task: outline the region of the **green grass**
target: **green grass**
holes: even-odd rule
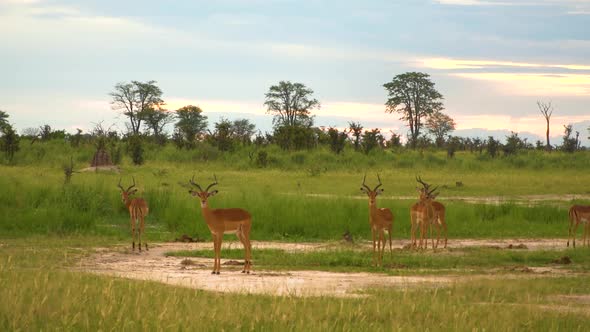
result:
[[[122,240],[130,237],[128,214],[120,200],[120,195],[116,185],[121,175],[129,182],[132,174],[137,180],[140,192],[150,205],[146,234],[150,241],[171,240],[182,234],[197,235],[203,238],[210,234],[202,218],[197,201],[188,194],[185,185],[194,172],[199,182],[205,183],[210,180],[212,171],[186,168],[125,168],[122,175],[100,172],[77,173],[69,185],[63,185],[63,175],[56,169],[26,167],[0,167],[0,229],[5,236],[26,236],[30,234],[75,234],[100,235]],[[357,238],[369,238],[367,202],[358,189],[362,175],[345,172],[326,173],[318,177],[309,177],[304,173],[273,170],[252,170],[245,173],[215,168],[221,193],[210,200],[211,207],[243,207],[253,214],[253,239],[287,240],[292,241],[338,239],[347,229]],[[441,191],[440,201],[446,204],[450,237],[566,237],[568,201],[534,205],[530,207],[508,202],[500,205],[471,204],[463,202],[444,200],[456,195],[464,196],[493,194],[490,187],[484,192],[478,189],[490,174],[480,174],[477,185]],[[394,238],[409,238],[409,207],[416,199],[399,199],[394,196],[414,197],[414,176],[385,170],[381,175],[387,193],[377,201],[380,207],[389,207],[395,213]],[[540,176],[547,186],[542,191],[531,185],[529,193],[546,193],[563,192],[567,178],[553,174]],[[516,186],[527,188],[525,183],[513,174],[493,181],[495,190],[500,192]],[[588,174],[579,174],[570,192],[583,192]],[[534,174],[527,173],[526,178],[533,178]],[[408,189],[396,190],[403,185]]]
[[[520,267],[561,267],[574,271],[590,271],[590,249],[584,248],[562,251],[550,250],[534,251],[514,249],[474,248],[464,248],[436,252],[417,252],[413,250],[405,250],[395,249],[391,258],[388,248],[383,259],[384,267],[376,268],[372,266],[372,251],[366,249],[362,250],[343,249],[300,252],[288,252],[278,249],[254,249],[252,253],[255,268],[259,269],[282,270],[313,270],[342,271],[346,272],[355,271],[384,272],[397,275],[430,274],[461,274],[486,273],[493,269],[498,269],[495,273],[511,272]],[[182,257],[200,257],[213,258],[213,250],[193,250],[189,251],[176,251],[165,253],[169,256]],[[243,249],[223,249],[222,254],[223,259],[244,259]],[[572,260],[572,264],[564,265],[553,264],[553,261],[565,256]]]
[[[0,268],[0,330],[199,330],[216,331],[223,330],[296,331],[343,330],[347,331],[414,330],[453,330],[457,331],[488,330],[581,331],[587,329],[588,304],[572,303],[563,295],[586,295],[590,293],[590,276],[523,279],[497,279],[462,282],[439,288],[391,289],[375,289],[367,292],[367,298],[346,298],[314,297],[306,298],[216,293],[169,286],[154,282],[134,281],[65,271],[61,269],[33,269],[20,266],[20,262],[2,260]],[[553,309],[546,306],[560,306]]]

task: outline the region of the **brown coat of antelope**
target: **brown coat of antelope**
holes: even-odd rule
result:
[[[585,245],[590,246],[590,206],[578,205],[574,205],[569,209],[568,213],[570,221],[568,239],[567,245],[569,248],[570,237],[573,237],[573,246],[575,249],[575,240],[577,228],[580,223],[586,222],[586,225],[583,225],[583,238],[582,236],[583,244],[581,245],[587,244]]]
[[[198,191],[188,190],[192,196],[199,197],[202,214],[205,221],[211,233],[213,239],[215,256],[214,261],[214,266],[212,274],[220,274],[220,255],[223,235],[232,233],[236,234],[241,243],[243,244],[245,252],[245,261],[242,273],[250,273],[251,265],[251,245],[250,241],[251,221],[251,214],[245,210],[238,208],[214,209],[210,209],[208,205],[208,198],[217,194],[218,190],[208,191],[214,186],[218,184],[216,177],[214,176],[215,182],[211,184],[203,191],[200,185],[194,182],[194,177],[188,182],[199,190]]]
[[[121,198],[123,203],[124,203],[130,214],[130,220],[132,235],[132,250],[135,250],[135,240],[137,235],[139,242],[138,250],[141,251],[141,237],[144,232],[144,225],[145,227],[144,219],[148,214],[149,210],[147,202],[142,198],[129,198],[136,193],[138,189],[136,188],[131,191],[130,190],[136,186],[135,181],[133,177],[133,184],[125,190],[122,186],[120,178],[118,185],[121,191]],[[148,245],[145,241],[145,249],[148,250]]]
[[[436,227],[437,233],[437,240],[435,245],[434,239],[431,234],[432,248],[435,249],[438,247],[440,240],[441,230],[444,231],[444,248],[447,248],[447,227],[445,217],[445,208],[443,204],[433,200],[439,195],[435,192],[438,187],[430,190],[430,185],[424,182],[419,177],[415,177],[418,183],[422,184],[422,188],[416,188],[420,195],[420,201],[415,204],[411,207],[411,238],[412,246],[422,248],[423,242],[425,249],[427,246],[427,230],[429,229],[432,234],[431,228],[432,226]],[[418,245],[415,233],[420,228],[420,244]],[[425,243],[423,241],[426,236]]]
[[[389,208],[377,208],[376,197],[384,191],[383,189],[377,189],[382,186],[382,185],[379,175],[377,175],[379,183],[373,190],[365,184],[366,176],[365,174],[362,185],[363,186],[359,189],[369,196],[369,220],[372,232],[373,248],[373,264],[382,265],[382,261],[385,245],[385,239],[384,232],[387,231],[389,238],[390,255],[392,255],[392,235],[394,216]]]

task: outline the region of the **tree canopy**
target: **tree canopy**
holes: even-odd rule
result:
[[[207,116],[202,115],[202,110],[199,106],[188,105],[181,108],[176,111],[176,117],[178,121],[176,122],[175,126],[177,133],[184,141],[190,145],[192,145],[197,138],[198,135],[204,134],[207,127]]]
[[[115,85],[115,91],[110,93],[112,99],[111,104],[113,109],[122,111],[129,119],[128,130],[134,135],[139,134],[142,122],[145,118],[147,110],[159,109],[165,102],[161,99],[162,93],[161,89],[156,84],[154,80],[146,82],[132,81],[129,83],[119,83]]]
[[[391,82],[386,83],[382,86],[387,90],[389,98],[386,103],[386,112],[391,113],[399,113],[402,115],[400,119],[408,122],[410,129],[410,141],[413,147],[416,147],[416,142],[420,134],[420,130],[423,126],[422,119],[430,115],[443,109],[442,101],[443,97],[436,89],[428,74],[417,72],[408,72],[394,77]]]
[[[265,96],[265,102],[264,104],[267,108],[267,112],[275,115],[272,123],[276,126],[311,126],[313,123],[313,118],[311,115],[311,110],[321,107],[318,100],[312,97],[313,91],[300,83],[292,83],[289,81],[280,81],[278,85],[271,86]]]

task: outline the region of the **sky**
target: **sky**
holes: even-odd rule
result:
[[[551,130],[553,136],[562,136],[564,124],[573,124],[585,139],[590,125],[590,0],[436,0],[378,1],[260,0],[166,1],[0,0],[0,109],[8,113],[11,121],[20,129],[48,124],[55,128],[74,132],[76,127],[87,130],[100,121],[123,128],[124,117],[111,108],[109,94],[118,82],[155,80],[162,90],[168,109],[173,110],[189,104],[201,106],[212,124],[220,118],[249,118],[263,131],[271,129],[272,122],[263,105],[268,88],[282,80],[302,83],[312,89],[322,107],[315,112],[317,125],[343,127],[350,121],[358,121],[367,128],[379,128],[405,135],[409,130],[396,114],[385,114],[386,91],[382,86],[396,75],[409,71],[427,72],[444,98],[445,112],[456,120],[458,135],[503,135],[513,130],[533,139],[544,137],[545,123],[537,107],[536,100],[551,101],[554,106]]]

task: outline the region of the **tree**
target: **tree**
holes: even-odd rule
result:
[[[429,116],[426,122],[426,126],[431,134],[435,137],[435,142],[438,148],[443,146],[444,142],[444,138],[448,133],[456,129],[456,124],[454,120],[449,116],[439,111]]]
[[[421,119],[443,109],[443,105],[441,101],[443,97],[436,89],[428,74],[417,72],[408,72],[394,77],[392,81],[383,85],[388,92],[389,98],[386,103],[386,113],[398,113],[402,114],[401,120],[407,121],[410,128],[410,136],[411,146],[415,149],[417,140],[420,135],[420,130],[423,125]]]
[[[234,136],[236,140],[242,143],[243,145],[250,144],[252,136],[256,133],[256,126],[247,119],[235,119],[232,124],[232,131]]]
[[[577,149],[578,143],[578,134],[575,138],[573,137],[572,136],[573,128],[571,124],[569,125],[564,125],[564,130],[563,143],[561,147],[562,150],[566,152],[573,153]]]
[[[547,151],[551,151],[550,139],[550,120],[553,110],[552,102],[551,101],[547,102],[537,101],[537,105],[541,114],[542,114],[546,121],[546,149]]]
[[[356,151],[360,150],[361,144],[361,138],[363,130],[363,126],[358,122],[352,122],[352,121],[348,123],[350,132],[354,138],[353,144]]]
[[[122,110],[124,115],[128,117],[130,122],[128,127],[133,135],[138,135],[140,132],[141,124],[145,117],[146,110],[151,109],[159,109],[165,102],[161,99],[162,91],[155,83],[157,82],[152,80],[147,82],[131,81],[131,83],[117,83],[115,86],[115,91],[109,94],[113,98],[111,102],[113,110]]]
[[[10,126],[8,119],[9,115],[5,112],[1,110],[0,111],[0,133],[3,133],[5,128],[9,126]]]
[[[316,99],[312,98],[313,90],[307,88],[304,84],[298,83],[292,83],[289,81],[280,81],[278,85],[271,86],[265,96],[265,100],[264,104],[267,108],[267,113],[274,114],[273,124],[276,126],[301,126],[310,127],[313,123],[313,117],[310,116],[310,111],[320,107],[320,102]]]
[[[383,147],[384,143],[384,138],[378,128],[376,128],[369,131],[365,129],[362,139],[362,143],[363,151],[367,154],[374,149],[378,147]]]
[[[15,153],[19,150],[19,137],[13,127],[8,121],[9,115],[5,112],[0,110],[0,135],[1,133],[0,142],[0,149],[5,153],[6,157],[10,162],[13,158]]]
[[[232,150],[233,146],[234,137],[233,128],[233,123],[229,120],[221,117],[220,121],[214,124],[214,132],[210,135],[213,145],[217,146],[220,151],[228,151]]]
[[[176,111],[177,122],[175,126],[178,136],[177,138],[183,141],[186,147],[192,147],[198,135],[204,134],[208,124],[206,116],[202,115],[202,109],[197,106],[189,105],[181,108]]]
[[[347,135],[346,131],[340,132],[335,128],[331,127],[328,129],[329,143],[330,148],[334,153],[338,154],[342,152],[345,146],[345,143],[348,136]]]
[[[164,132],[164,128],[167,124],[171,123],[174,119],[173,114],[162,108],[155,109],[153,108],[149,108],[144,112],[145,122],[148,127],[152,132],[155,139],[158,144],[163,145],[166,139],[166,135]]]
[[[487,141],[486,143],[487,153],[493,158],[495,158],[498,154],[498,150],[500,149],[501,145],[499,141],[494,139],[493,136],[489,136]]]

